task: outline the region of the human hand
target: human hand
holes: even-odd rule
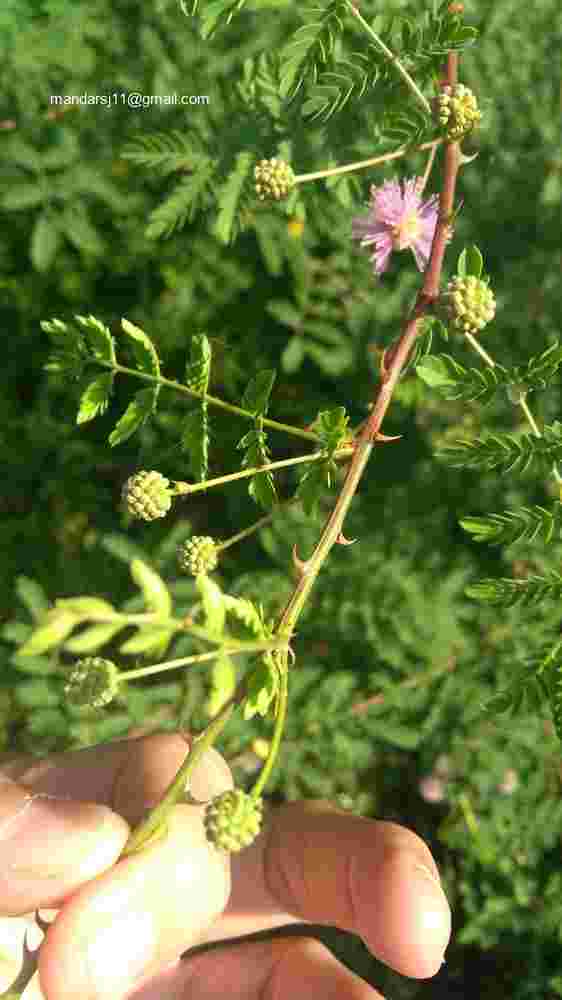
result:
[[[344,1000],[375,1000],[379,995],[363,980],[346,969],[320,941],[305,937],[287,937],[234,944],[229,939],[294,923],[331,924],[360,936],[375,956],[406,977],[425,978],[437,973],[450,935],[450,913],[430,851],[418,836],[397,824],[353,816],[322,801],[293,802],[264,812],[264,827],[254,843],[237,855],[221,855],[206,839],[203,824],[204,806],[177,804],[169,818],[168,835],[143,851],[117,861],[131,830],[160,798],[186,756],[186,740],[178,733],[160,733],[52,755],[40,761],[28,754],[0,762],[0,989],[7,989],[19,969],[22,939],[36,909],[59,909],[41,947],[38,972],[24,994],[25,1000],[217,1000],[227,992],[233,1000],[266,1000],[283,995],[299,1000],[312,996],[328,996]],[[221,755],[211,748],[195,768],[189,791],[202,802],[234,786],[231,773]],[[225,946],[181,959],[187,948],[223,939]],[[30,872],[31,863],[45,869],[43,878]],[[2,958],[11,939],[12,964]],[[60,804],[46,796],[66,796]]]

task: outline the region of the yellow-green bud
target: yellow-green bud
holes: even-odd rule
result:
[[[446,319],[453,328],[464,333],[477,333],[493,319],[495,315],[496,305],[493,293],[485,281],[472,275],[465,278],[457,276],[450,281],[440,300],[440,311],[443,311]]]
[[[169,488],[169,480],[156,471],[149,471],[143,470],[130,477],[125,483],[122,490],[122,498],[129,514],[135,518],[148,521],[163,517],[168,513],[172,502],[172,494]]]
[[[477,126],[482,117],[475,95],[469,88],[462,84],[457,84],[452,87],[447,85],[443,87],[435,100],[434,108],[437,121],[449,141],[459,141],[469,132]]]
[[[263,816],[263,799],[256,798],[240,789],[233,789],[225,792],[215,798],[207,805],[204,816],[204,822],[207,838],[217,849],[230,853],[236,853],[253,842],[259,833]]]
[[[67,682],[64,686],[64,692],[68,704],[74,707],[84,707],[99,708],[112,701],[119,687],[119,671],[112,661],[99,657],[91,656],[79,660],[72,669]]]
[[[183,543],[179,550],[179,560],[181,568],[193,575],[197,576],[202,573],[206,574],[212,571],[216,568],[218,561],[217,547],[213,539],[209,536],[193,536],[191,539]]]
[[[271,158],[273,159],[264,159],[255,167],[254,174],[256,181],[255,188],[258,198],[263,201],[267,198],[278,200],[286,198],[294,186],[295,182],[295,176],[291,166],[281,159]]]
[[[512,383],[507,386],[506,390],[509,401],[515,405],[519,404],[526,399],[527,391],[527,387],[522,384]]]

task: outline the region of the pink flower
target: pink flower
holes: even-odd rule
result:
[[[445,800],[445,786],[444,782],[433,774],[429,774],[421,778],[418,786],[418,790],[421,796],[425,801],[433,803],[438,803]]]
[[[352,219],[352,238],[360,240],[362,246],[375,246],[372,258],[375,274],[382,274],[387,268],[392,250],[412,249],[418,269],[423,272],[427,264],[438,216],[438,197],[434,194],[422,204],[421,193],[422,177],[414,177],[401,183],[397,181],[388,181],[379,186],[371,185],[371,205],[367,216]]]

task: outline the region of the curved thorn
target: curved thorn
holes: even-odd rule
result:
[[[291,646],[289,644],[287,648],[289,654],[291,658],[291,666],[293,666],[296,660],[296,657],[294,652]]]
[[[308,570],[308,564],[306,561],[302,561],[298,556],[297,551],[297,546],[295,542],[292,551],[292,559],[293,563],[297,570],[301,574],[305,574]]]
[[[379,430],[376,434],[375,441],[387,442],[400,439],[403,435],[393,435],[389,436],[382,433]]]
[[[352,545],[358,540],[356,539],[347,540],[341,530],[336,540],[336,543],[342,545]]]

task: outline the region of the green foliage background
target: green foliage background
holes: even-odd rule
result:
[[[420,280],[409,257],[394,258],[389,276],[375,283],[368,260],[350,241],[351,216],[362,211],[370,185],[396,173],[389,168],[305,186],[290,211],[244,200],[238,213],[225,201],[219,213],[203,180],[212,160],[216,190],[235,192],[254,159],[285,152],[299,174],[376,154],[382,112],[375,85],[325,122],[302,123],[297,106],[281,103],[274,57],[301,22],[293,4],[259,2],[205,42],[174,0],[90,0],[86,3],[7,4],[2,15],[0,78],[0,304],[4,344],[0,391],[2,616],[0,688],[3,750],[40,755],[124,735],[132,726],[204,726],[205,672],[130,684],[125,702],[87,723],[69,715],[45,663],[15,663],[14,650],[45,600],[92,593],[133,611],[140,607],[127,569],[131,554],[139,555],[169,580],[177,614],[187,614],[195,599],[194,584],[178,575],[176,544],[196,532],[226,539],[259,516],[244,481],[179,502],[163,523],[132,523],[117,509],[121,484],[137,468],[155,468],[172,479],[191,478],[189,459],[177,447],[185,403],[162,391],[157,414],[134,438],[111,450],[106,439],[130,399],[131,386],[121,379],[106,415],[83,427],[74,426],[79,391],[43,371],[50,349],[39,320],[94,313],[116,332],[122,315],[151,334],[167,377],[180,377],[192,335],[207,330],[215,353],[209,392],[237,403],[253,371],[277,368],[270,415],[304,427],[323,409],[345,404],[353,425],[365,418],[376,375],[372,347],[389,345]],[[546,708],[523,704],[516,715],[495,715],[482,709],[561,623],[556,601],[498,610],[467,598],[463,589],[478,578],[555,571],[562,555],[559,527],[550,543],[521,540],[503,549],[477,544],[459,525],[460,519],[552,501],[556,494],[548,478],[451,468],[435,458],[436,450],[466,433],[523,430],[519,413],[502,393],[487,404],[442,400],[412,372],[401,382],[383,430],[402,439],[376,449],[344,527],[356,546],[334,549],[298,626],[286,738],[267,790],[273,798],[328,797],[364,814],[405,822],[427,840],[438,859],[456,917],[444,969],[429,983],[406,982],[375,961],[357,938],[323,930],[336,954],[391,997],[457,996],[562,997],[561,750]],[[481,32],[478,44],[463,54],[461,78],[477,92],[487,117],[475,144],[480,156],[461,173],[459,192],[464,201],[447,263],[450,273],[465,242],[481,246],[498,302],[498,316],[484,343],[501,365],[523,365],[558,337],[562,302],[560,88],[551,60],[562,44],[562,11],[557,0],[526,5],[499,0],[472,5],[466,13]],[[226,550],[217,577],[226,591],[263,601],[271,615],[278,611],[292,586],[291,543],[308,556],[322,526],[294,505],[245,543]],[[49,95],[114,92],[209,94],[209,105],[178,108],[83,107],[49,117]],[[234,718],[219,744],[240,784],[253,778],[260,764],[250,744],[271,734],[271,722]],[[209,477],[237,470],[241,424],[210,409]],[[165,133],[176,134],[177,166],[160,175],[123,156],[126,148]],[[450,768],[443,802],[424,801],[419,784],[445,755]],[[560,417],[559,384],[530,398],[539,424]],[[272,459],[301,453],[300,445],[271,434]],[[465,368],[478,363],[465,346],[449,343],[446,348]],[[419,14],[420,5],[393,0],[383,12]],[[294,493],[293,471],[276,478],[281,497]],[[421,156],[399,165],[401,177],[423,168]],[[499,789],[511,767],[519,780],[511,794]],[[360,8],[369,20],[378,12],[370,0]],[[258,83],[247,60],[259,60]]]

